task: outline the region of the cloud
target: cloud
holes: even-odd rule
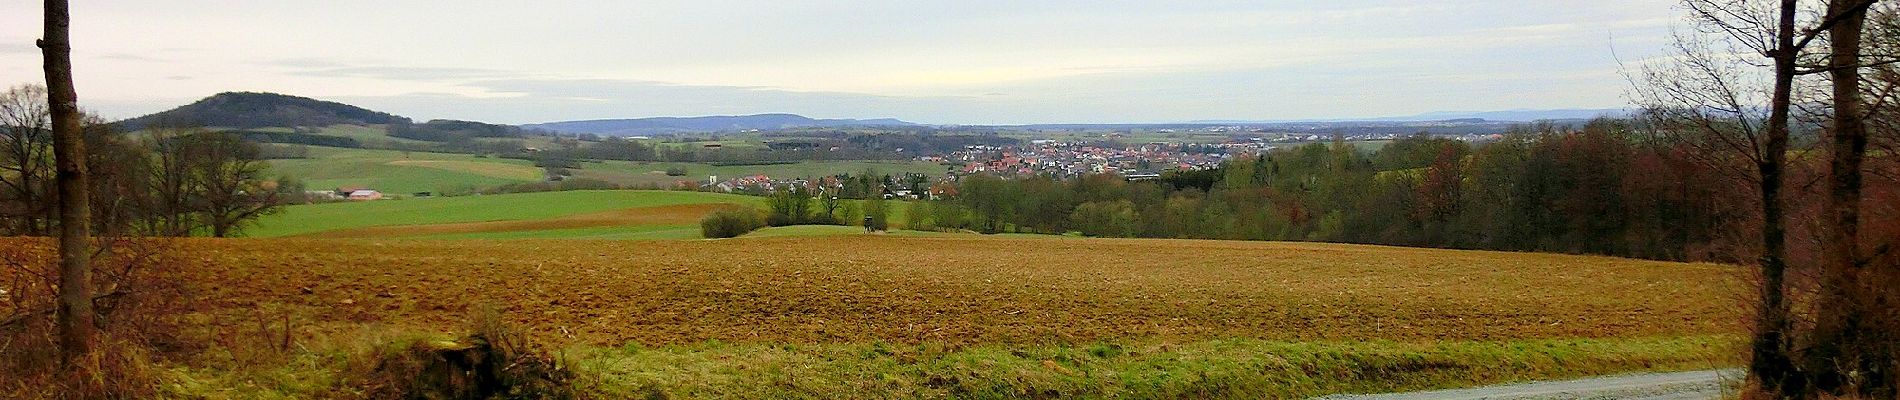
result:
[[[347,66],[345,64],[334,61],[316,58],[285,58],[265,61],[258,64],[305,69],[326,68],[334,68]]]
[[[0,53],[32,53],[36,54],[40,51],[33,43],[30,39],[20,39],[25,43],[17,42],[13,39],[9,39],[4,41],[0,41]]]
[[[408,81],[450,81],[476,79],[488,79],[520,77],[521,73],[499,70],[470,68],[402,67],[362,66],[306,70],[293,72],[292,75],[315,77],[354,78],[363,78]]]
[[[150,62],[168,62],[171,60],[162,59],[127,53],[108,53],[97,57],[101,59],[125,61]]]
[[[968,107],[977,99],[951,96],[916,97],[837,92],[809,92],[747,86],[685,85],[635,80],[591,79],[502,79],[474,81],[461,86],[488,93],[484,96],[443,93],[414,93],[398,96],[345,98],[354,104],[385,107],[391,112],[428,118],[462,118],[514,123],[544,122],[558,120],[787,112],[822,118],[893,117],[915,118],[942,115],[927,110],[948,110]]]

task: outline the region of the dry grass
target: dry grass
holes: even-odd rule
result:
[[[1742,292],[1736,267],[1576,256],[1416,249],[1350,245],[1166,240],[1075,240],[853,236],[670,242],[548,241],[195,240],[189,245],[217,268],[196,271],[224,310],[240,310],[277,302],[312,320],[304,330],[349,329],[367,321],[432,330],[455,325],[471,303],[495,304],[533,335],[550,343],[607,345],[692,343],[701,341],[801,343],[888,341],[896,343],[1072,343],[1129,338],[1184,340],[1242,337],[1275,340],[1389,340],[1414,341],[1685,336],[1741,333],[1736,297]]]

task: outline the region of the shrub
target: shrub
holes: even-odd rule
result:
[[[704,217],[701,222],[702,236],[706,238],[730,238],[739,236],[764,227],[766,223],[756,210],[741,207],[718,210]]]
[[[201,305],[187,293],[195,289],[181,274],[194,264],[172,240],[143,238],[99,238],[95,247],[92,272],[95,284],[105,288],[94,293],[95,338],[92,370],[69,370],[60,366],[59,339],[55,317],[56,247],[51,238],[0,238],[0,399],[156,398],[165,374],[154,358],[191,355],[203,341],[188,335],[183,314]]]
[[[886,200],[879,197],[874,197],[865,201],[864,212],[865,217],[869,217],[864,222],[867,229],[874,231],[887,231],[889,226],[889,206]]]
[[[573,385],[577,375],[560,360],[529,340],[523,332],[503,321],[497,310],[483,309],[472,321],[471,334],[458,340],[423,340],[410,342],[401,350],[380,352],[376,364],[360,384],[374,398],[449,399],[571,399],[579,397]]]

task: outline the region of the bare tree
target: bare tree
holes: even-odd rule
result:
[[[1892,61],[1871,59],[1862,53],[1867,17],[1873,0],[1834,0],[1829,3],[1828,58],[1825,67],[1816,70],[1828,73],[1831,83],[1828,135],[1828,168],[1820,238],[1821,268],[1824,278],[1812,348],[1805,367],[1815,373],[1814,380],[1819,389],[1831,393],[1890,398],[1900,393],[1894,378],[1896,362],[1891,334],[1883,331],[1894,327],[1879,321],[1890,305],[1881,304],[1885,294],[1894,289],[1881,287],[1881,280],[1869,275],[1861,251],[1861,210],[1865,157],[1870,137],[1862,71],[1877,63]]]
[[[180,237],[190,236],[195,226],[191,210],[192,181],[191,177],[192,169],[187,137],[196,133],[193,129],[161,126],[148,130],[146,137],[146,146],[152,149],[150,166],[146,171],[145,177],[148,187],[141,199],[144,212],[143,228],[148,235]]]
[[[202,222],[214,237],[226,237],[238,232],[243,224],[281,208],[277,181],[266,179],[267,163],[260,159],[258,145],[227,133],[201,132],[182,138],[188,141],[186,154],[189,164],[194,211],[202,216]]]
[[[70,14],[67,0],[46,0],[44,8],[44,37],[36,43],[43,53],[55,157],[56,180],[59,206],[60,301],[56,312],[60,334],[62,361],[68,368],[77,371],[95,371],[97,366],[91,355],[95,343],[90,276],[90,211],[86,165],[86,151],[72,70],[69,32]]]
[[[46,235],[51,227],[46,217],[52,213],[51,188],[53,166],[50,143],[51,139],[49,115],[45,101],[47,94],[45,88],[37,85],[22,85],[0,93],[0,219],[6,220],[5,234]]]
[[[1788,336],[1791,321],[1786,282],[1788,262],[1786,231],[1785,176],[1797,65],[1811,38],[1798,40],[1796,27],[1801,4],[1796,0],[1779,0],[1777,5],[1755,0],[1684,0],[1684,4],[1695,18],[1697,32],[1678,35],[1675,64],[1648,68],[1636,92],[1658,127],[1687,143],[1700,146],[1705,161],[1737,178],[1752,182],[1758,198],[1761,221],[1759,265],[1762,277],[1751,343],[1749,373],[1761,388],[1772,393],[1790,386],[1801,386],[1793,367]],[[1734,56],[1745,51],[1770,60],[1766,98],[1761,97],[1754,68],[1764,65]],[[1759,110],[1765,100],[1767,107],[1765,115]],[[1713,46],[1711,42],[1728,44],[1724,47]]]
[[[1837,392],[1846,376],[1864,376],[1877,370],[1842,363],[1827,324],[1836,310],[1819,310],[1821,325],[1797,343],[1792,302],[1789,298],[1786,178],[1793,111],[1807,101],[1796,99],[1798,93],[1830,98],[1830,109],[1817,114],[1830,122],[1831,171],[1822,240],[1824,265],[1816,272],[1826,274],[1819,302],[1826,304],[1845,295],[1840,291],[1849,286],[1832,273],[1858,261],[1858,212],[1861,163],[1867,143],[1859,71],[1870,66],[1859,52],[1866,11],[1879,0],[1828,0],[1822,8],[1819,1],[1785,0],[1684,0],[1699,30],[1678,40],[1679,61],[1667,68],[1645,70],[1646,82],[1636,90],[1663,131],[1685,136],[1685,142],[1704,146],[1706,159],[1752,180],[1760,196],[1762,284],[1751,346],[1750,376],[1764,394],[1780,398],[1807,397],[1818,391]],[[1832,92],[1800,92],[1796,88],[1805,77],[1821,75],[1831,79]],[[1760,69],[1769,88],[1765,100],[1756,95]],[[1730,52],[1712,51],[1708,40],[1729,45]],[[1733,55],[1753,53],[1770,61],[1763,63]],[[1753,168],[1736,169],[1728,160],[1738,158]],[[1852,336],[1859,328],[1850,325],[1833,330]]]

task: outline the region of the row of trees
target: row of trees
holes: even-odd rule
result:
[[[85,143],[92,230],[102,235],[179,236],[201,235],[226,236],[238,233],[244,225],[303,195],[299,184],[270,177],[259,146],[235,134],[192,128],[150,127],[137,137],[128,136],[98,118],[82,119],[83,139]],[[57,231],[53,136],[43,87],[19,86],[0,94],[0,235],[49,236]]]
[[[850,197],[842,195],[850,185],[831,185],[819,184],[815,188],[804,185],[782,185],[767,197],[768,212],[764,222],[771,226],[806,225],[848,225],[862,223],[868,228],[875,230],[887,230],[891,212],[889,202],[881,196]]]
[[[1733,241],[1720,233],[1742,221],[1717,194],[1733,190],[1707,178],[1708,169],[1689,160],[1684,148],[1654,139],[1652,129],[1628,121],[1597,120],[1574,132],[1553,127],[1507,134],[1499,141],[1476,147],[1461,141],[1421,135],[1398,140],[1372,152],[1345,143],[1311,144],[1238,159],[1214,170],[1171,173],[1157,182],[1130,182],[1113,175],[1097,175],[1067,182],[1041,177],[1007,180],[985,175],[963,177],[949,199],[916,206],[910,217],[914,227],[1050,233],[1077,231],[1094,236],[1327,241],[1437,247],[1582,252],[1665,259],[1734,259],[1726,251]]]

